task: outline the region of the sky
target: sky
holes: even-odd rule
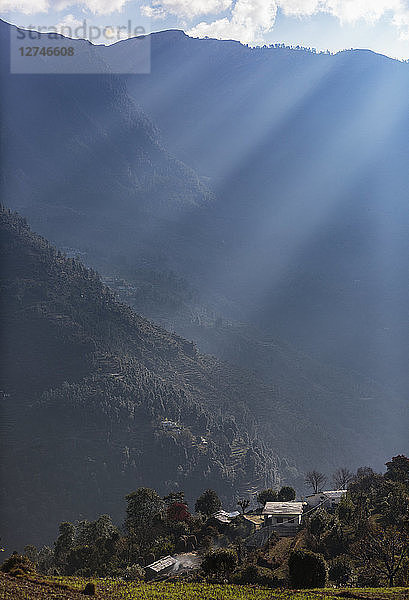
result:
[[[141,33],[174,28],[181,29],[193,37],[215,37],[221,39],[234,39],[250,45],[260,45],[278,43],[297,45],[335,52],[347,48],[367,48],[394,58],[409,59],[409,0],[150,0],[85,0],[0,0],[0,15],[4,20],[17,25],[38,30],[58,30],[70,37],[80,37],[90,39],[96,43],[109,43]]]

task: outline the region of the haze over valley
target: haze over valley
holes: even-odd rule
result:
[[[253,501],[257,490],[292,485],[305,494],[304,475],[313,468],[328,474],[343,466],[353,470],[366,464],[380,471],[388,457],[409,452],[409,333],[408,170],[409,142],[409,65],[368,51],[346,51],[333,55],[283,47],[252,48],[233,41],[191,38],[178,29],[151,34],[151,73],[143,75],[110,75],[108,66],[119,60],[128,73],[135,59],[133,39],[105,47],[70,39],[84,69],[105,65],[107,72],[88,76],[77,74],[12,75],[9,70],[10,33],[14,26],[0,21],[2,194],[1,229],[2,428],[1,503],[6,525],[2,530],[2,544],[50,543],[59,522],[109,513],[120,522],[123,496],[139,486],[155,487],[161,495],[183,489],[190,502],[206,488],[215,488],[226,507],[245,497]]]

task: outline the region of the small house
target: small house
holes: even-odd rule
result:
[[[228,525],[237,517],[240,515],[238,510],[232,512],[228,512],[225,510],[219,510],[212,514],[208,521],[208,524],[211,525],[221,531]]]
[[[333,509],[337,507],[341,500],[347,492],[346,490],[334,490],[330,491],[324,491],[308,496],[306,499],[308,506],[312,508],[318,507],[320,505],[327,509]]]
[[[264,519],[262,515],[256,514],[244,514],[243,516],[246,522],[250,523],[251,526],[253,530],[254,531],[258,530],[264,523]]]
[[[168,555],[145,567],[146,575],[148,580],[153,579],[159,576],[165,575],[172,571],[174,567],[177,562],[176,559]]]
[[[212,519],[214,519],[220,523],[221,524],[229,524],[230,522],[241,514],[239,511],[228,512],[224,510],[220,510],[218,511],[212,515]]]
[[[214,527],[221,533],[227,528],[234,519],[240,515],[239,511],[228,512],[224,510],[219,510],[211,515],[208,521],[208,525],[210,525]]]
[[[301,519],[305,503],[292,501],[293,502],[267,502],[262,512],[264,519],[264,526],[273,525],[287,525],[297,526],[301,524]]]

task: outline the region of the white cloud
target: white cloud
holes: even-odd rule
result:
[[[275,0],[237,0],[231,12],[231,16],[219,19],[209,23],[202,22],[190,29],[187,33],[194,37],[203,37],[207,36],[222,39],[228,38],[232,39],[236,39],[248,44],[262,42],[262,35],[271,30],[275,22],[277,7]]]
[[[354,24],[361,20],[374,24],[383,18],[389,18],[391,22],[399,31],[401,38],[409,39],[409,9],[408,0],[277,0],[280,7],[286,15],[303,17],[321,13],[328,14],[338,18],[341,24]]]
[[[401,40],[409,40],[409,11],[403,12],[395,14],[393,18],[393,22],[399,31]]]
[[[174,15],[191,20],[200,16],[213,14],[217,15],[231,8],[232,4],[232,0],[152,0],[151,5],[142,5],[141,10],[143,15],[153,18],[163,18],[168,14]]]
[[[286,0],[281,2],[278,0],[278,3],[285,14],[293,16],[310,16],[314,14],[319,12],[319,8],[322,4],[322,0]]]
[[[91,13],[96,14],[104,15],[113,13],[121,10],[128,0],[83,0],[83,2],[73,2],[72,5],[77,4],[81,5],[90,11]]]
[[[12,11],[19,12],[26,15],[38,13],[47,12],[49,5],[48,0],[0,0],[0,10],[6,13]]]
[[[375,23],[383,18],[387,18],[398,30],[401,36],[409,39],[409,9],[408,0],[236,0],[229,15],[212,20],[204,20],[191,28],[188,32],[191,36],[202,37],[231,38],[252,44],[261,42],[264,34],[270,32],[274,26],[277,10],[281,9],[286,16],[306,17],[318,14],[328,14],[338,19],[341,24],[353,24],[363,20],[369,23]],[[213,13],[217,14],[217,5],[222,0],[201,0],[191,3],[187,0],[154,0],[150,15],[158,17],[165,17],[167,13],[178,14],[183,18]],[[187,3],[195,6],[190,14],[186,7]],[[224,5],[219,12],[226,10]]]
[[[46,13],[51,10],[58,11],[69,8],[71,13],[76,14],[84,10],[97,15],[107,15],[121,10],[127,2],[134,4],[142,2],[141,10],[143,15],[156,19],[165,19],[169,16],[179,17],[181,25],[193,36],[201,37],[208,36],[220,38],[231,38],[252,44],[263,42],[263,36],[271,31],[274,25],[278,8],[286,15],[301,18],[321,14],[331,15],[339,20],[341,24],[353,24],[363,20],[368,23],[375,23],[384,18],[394,26],[402,39],[409,39],[409,0],[153,0],[149,3],[145,0],[0,0],[0,10],[4,12],[16,11],[25,14]]]
[[[121,10],[128,0],[0,0],[0,11],[5,13],[13,11],[28,15],[40,13],[45,13],[51,10],[60,11],[69,7],[76,7],[89,10],[92,14],[109,14]]]
[[[343,23],[354,23],[362,19],[369,22],[376,22],[387,14],[392,15],[404,9],[402,0],[326,0],[323,4],[323,12],[327,12],[338,18]]]
[[[68,14],[58,23],[55,26],[56,31],[64,36],[72,38],[77,37],[76,32],[83,24],[83,21],[78,19],[72,14]]]

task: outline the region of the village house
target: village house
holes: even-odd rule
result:
[[[224,510],[221,509],[213,514],[210,519],[213,520],[217,522],[217,524],[225,525],[230,524],[230,522],[240,515],[239,511],[228,512]]]
[[[209,516],[208,523],[209,525],[217,529],[219,533],[223,533],[236,518],[240,515],[240,511],[229,512],[221,509]]]
[[[327,509],[333,509],[337,507],[340,502],[342,498],[348,492],[345,490],[334,490],[330,491],[322,491],[315,494],[310,495],[306,497],[306,501],[309,507],[314,508],[320,505]]]
[[[174,567],[177,562],[176,559],[170,556],[166,556],[145,567],[146,576],[148,580],[154,579],[154,578],[168,574]]]
[[[264,526],[274,525],[278,526],[282,525],[297,526],[301,524],[301,519],[305,503],[300,501],[301,502],[290,501],[292,502],[267,502],[262,512],[264,519]]]
[[[246,522],[250,523],[253,530],[255,531],[259,529],[264,523],[264,519],[262,515],[256,514],[244,514],[243,516]]]

